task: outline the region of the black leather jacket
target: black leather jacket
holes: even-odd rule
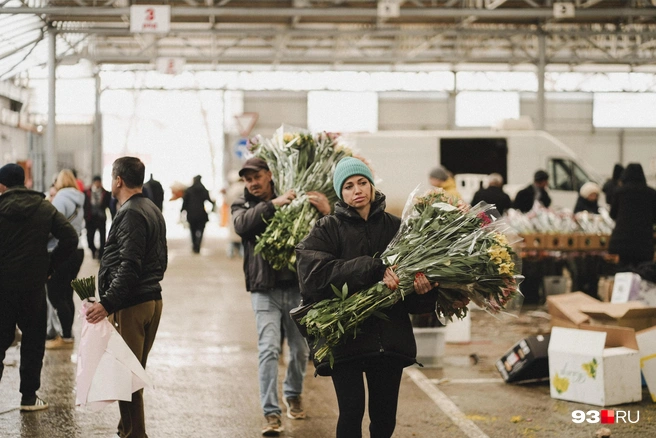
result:
[[[400,218],[385,212],[385,196],[378,191],[367,221],[363,220],[355,210],[340,200],[335,207],[335,214],[321,218],[315,225],[309,235],[296,247],[298,276],[304,305],[333,297],[331,284],[341,289],[344,283],[348,283],[349,295],[368,287],[382,280],[386,267],[378,256],[383,252],[400,227]],[[356,359],[379,356],[389,356],[399,359],[406,367],[416,362],[416,345],[408,313],[426,313],[435,308],[436,292],[432,291],[423,295],[411,294],[384,312],[390,319],[386,321],[372,316],[362,324],[356,338],[349,338],[333,350],[336,365]],[[315,363],[319,375],[330,375],[331,369],[327,362]]]
[[[112,223],[101,260],[98,280],[101,303],[109,313],[152,300],[161,300],[161,288],[160,284],[167,266],[167,247],[165,222],[160,210],[147,198],[142,193],[131,197],[118,211]]]

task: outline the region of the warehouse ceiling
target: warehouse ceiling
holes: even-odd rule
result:
[[[637,71],[656,71],[656,0],[573,0],[558,3],[548,0],[386,0],[377,1],[359,0],[175,0],[168,1],[90,0],[0,0],[0,79],[15,76],[31,66],[44,64],[48,54],[47,29],[57,32],[57,61],[70,64],[84,58],[98,64],[152,64],[159,58],[184,58],[187,68],[247,68],[252,65],[272,68],[303,69],[312,66],[329,69],[365,69],[412,70],[427,65],[444,64],[445,68],[457,70],[463,64],[523,65],[541,63],[540,48],[544,44],[544,64],[569,66],[592,65],[602,69],[612,66]],[[130,5],[171,5],[171,29],[167,34],[131,33],[130,28]],[[395,5],[399,6],[398,14],[394,14]]]

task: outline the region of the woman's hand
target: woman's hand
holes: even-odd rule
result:
[[[457,209],[461,211],[463,213],[468,213],[471,207],[471,205],[461,199],[459,199],[457,203]]]
[[[391,290],[397,290],[400,281],[394,270],[398,266],[396,265],[387,268],[384,274],[383,281],[386,286]]]
[[[438,281],[431,285],[431,284],[423,273],[416,273],[414,283],[415,292],[420,295],[428,292],[439,285]]]

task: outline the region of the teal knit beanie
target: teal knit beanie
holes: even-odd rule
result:
[[[342,197],[341,191],[345,181],[349,178],[355,175],[361,175],[367,178],[373,187],[374,185],[372,173],[368,166],[359,159],[351,157],[346,157],[339,161],[335,169],[333,180],[334,190],[341,201]]]

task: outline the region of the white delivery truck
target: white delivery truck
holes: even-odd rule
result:
[[[399,215],[408,196],[419,183],[428,186],[429,172],[440,164],[453,173],[460,193],[466,201],[471,201],[474,193],[482,185],[486,186],[486,176],[495,171],[504,177],[505,184],[504,189],[512,199],[519,190],[531,183],[536,170],[543,169],[549,173],[549,192],[552,199],[552,206],[573,209],[581,186],[588,181],[601,182],[599,176],[566,145],[555,137],[543,131],[535,130],[499,131],[491,130],[458,130],[454,131],[382,131],[374,133],[354,133],[345,135],[345,139],[354,151],[369,160],[374,171],[378,187],[387,197],[388,210]]]

